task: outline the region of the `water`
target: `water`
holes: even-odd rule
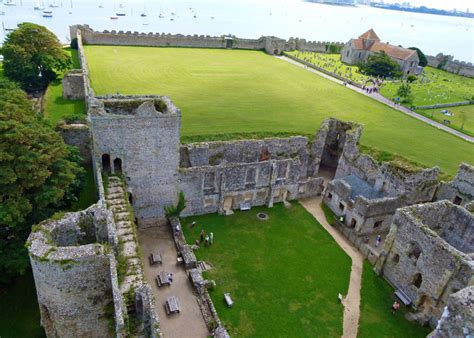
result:
[[[50,2],[44,1],[45,8],[54,12],[54,18],[42,18],[42,12],[33,10],[36,0],[15,0],[18,6],[2,6],[6,14],[0,18],[5,28],[14,28],[19,22],[28,21],[44,25],[56,33],[61,41],[68,42],[68,25],[87,22],[95,30],[114,30],[216,35],[231,34],[244,38],[257,38],[263,35],[274,35],[282,38],[297,37],[320,41],[346,41],[361,34],[370,28],[374,28],[382,41],[407,47],[416,46],[422,49],[426,54],[435,55],[439,52],[453,55],[460,60],[474,62],[474,19],[450,17],[385,10],[362,6],[356,8],[332,6],[302,2],[298,0],[237,0],[233,1],[209,0],[196,1],[110,0],[55,0],[60,8],[48,8]],[[121,10],[127,15],[116,20],[109,19]],[[4,39],[5,31],[0,31],[0,40]],[[144,11],[148,17],[140,16]],[[158,18],[161,12],[165,18]]]

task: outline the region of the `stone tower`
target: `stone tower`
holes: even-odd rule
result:
[[[143,227],[151,225],[153,222],[163,220],[165,216],[164,207],[176,203],[178,194],[178,177],[181,113],[167,97],[153,96],[117,96],[99,97],[91,100],[89,107],[89,116],[92,135],[93,151],[97,163],[101,163],[103,171],[123,175],[139,226]]]

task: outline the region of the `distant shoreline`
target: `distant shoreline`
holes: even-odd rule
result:
[[[415,13],[429,14],[436,15],[448,16],[457,17],[474,18],[474,13],[459,12],[455,12],[421,6],[422,7],[404,7],[394,4],[375,3],[371,3],[370,6],[375,8],[391,10],[408,12]]]
[[[315,3],[319,4],[335,6],[352,7],[359,7],[354,3],[348,3],[333,1],[315,0],[305,0],[305,2]]]

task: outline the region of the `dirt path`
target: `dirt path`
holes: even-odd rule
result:
[[[390,107],[428,124],[438,129],[440,129],[453,135],[463,139],[471,143],[474,143],[474,137],[472,137],[442,124],[414,112],[407,108],[403,106],[396,104],[390,100],[378,93],[373,93],[369,94],[360,88],[359,87],[348,84],[345,87],[369,97],[382,103]],[[306,69],[311,72],[337,83],[343,84],[344,82],[331,76],[318,71],[318,70],[308,67],[303,64],[285,56],[276,56],[279,58],[295,65]]]
[[[337,231],[327,223],[324,213],[320,205],[322,198],[321,196],[300,200],[300,202],[308,212],[310,212],[335,240],[340,247],[351,257],[352,262],[349,287],[348,292],[343,301],[344,308],[343,327],[343,338],[348,338],[357,337],[358,326],[360,313],[360,298],[361,282],[363,263],[363,257],[355,247]]]
[[[207,337],[209,334],[189,280],[183,265],[177,265],[177,253],[175,245],[168,225],[139,230],[138,237],[144,260],[144,271],[147,279],[152,289],[155,300],[155,310],[159,317],[160,321],[160,326],[164,337],[177,337],[182,338]],[[167,297],[173,295],[178,296],[182,311],[178,314],[168,316],[164,309],[164,303]],[[171,272],[173,275],[173,282],[171,286],[165,286],[158,288],[154,277],[161,271]],[[151,252],[157,250],[161,253],[163,262],[161,265],[151,266],[148,261],[148,257]]]

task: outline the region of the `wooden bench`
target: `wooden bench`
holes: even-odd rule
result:
[[[169,276],[169,273],[164,271],[162,271],[157,275],[156,280],[158,287],[162,287],[164,285],[171,285],[171,280]]]
[[[412,302],[410,298],[400,289],[399,289],[394,293],[396,297],[397,298],[406,306],[410,305]]]
[[[240,210],[243,211],[247,211],[251,210],[251,204],[248,202],[244,202],[240,204]]]
[[[176,296],[172,296],[168,298],[165,303],[165,309],[168,315],[181,312],[180,311],[180,305],[177,297]]]
[[[224,293],[224,299],[227,305],[227,307],[232,307],[233,305],[233,301],[230,295],[230,293]]]
[[[162,264],[162,258],[160,253],[158,252],[154,252],[156,253],[152,253],[149,255],[149,259],[150,265]]]

